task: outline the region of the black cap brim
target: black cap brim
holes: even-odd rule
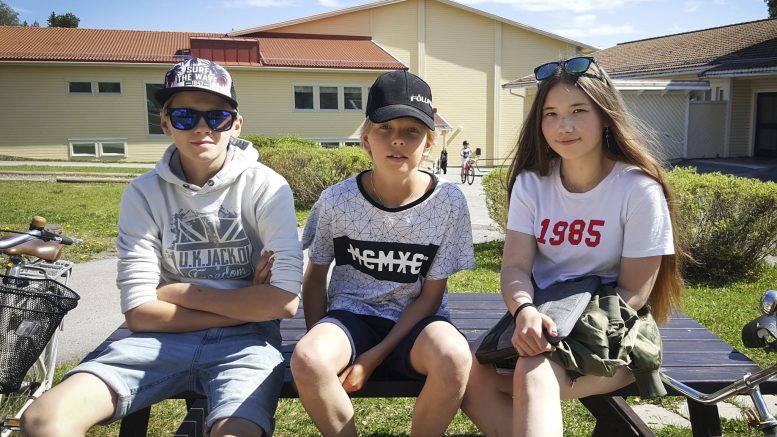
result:
[[[237,101],[230,97],[220,93],[199,87],[176,87],[174,88],[163,88],[156,91],[154,96],[159,105],[163,106],[174,94],[185,91],[196,91],[209,93],[225,99],[234,109],[237,109],[238,105]]]
[[[369,118],[373,123],[380,123],[403,117],[411,117],[417,119],[433,131],[435,130],[434,120],[420,110],[414,107],[402,104],[390,105],[382,107],[373,111]]]

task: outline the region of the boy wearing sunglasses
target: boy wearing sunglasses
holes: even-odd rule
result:
[[[22,429],[25,435],[84,435],[93,424],[107,423],[184,391],[195,391],[207,397],[209,414],[206,420],[211,435],[270,435],[273,430],[273,418],[284,376],[279,319],[295,316],[302,279],[302,253],[298,237],[291,189],[282,177],[257,161],[258,153],[250,143],[238,138],[242,125],[231,77],[223,67],[204,59],[189,59],[169,69],[163,87],[155,96],[162,107],[161,128],[174,141],[153,170],[135,179],[125,190],[121,204],[117,245],[119,256],[117,284],[121,292],[121,306],[132,335],[109,346],[100,356],[73,369],[64,381],[35,401],[24,415]]]

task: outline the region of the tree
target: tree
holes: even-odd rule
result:
[[[769,14],[769,18],[777,18],[777,0],[764,0],[767,5]]]
[[[17,12],[7,4],[0,0],[0,25],[5,26],[18,26],[20,23],[18,17],[18,12]]]
[[[77,28],[79,24],[80,20],[77,16],[70,12],[63,14],[58,15],[53,10],[47,21],[49,27]]]

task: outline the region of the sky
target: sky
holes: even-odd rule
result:
[[[463,4],[526,25],[599,48],[607,48],[618,43],[768,18],[765,0],[457,0]],[[31,23],[38,21],[43,27],[52,11],[61,14],[71,12],[80,18],[80,28],[152,30],[225,33],[329,12],[372,2],[363,0],[158,0],[2,0],[19,13],[19,20]]]

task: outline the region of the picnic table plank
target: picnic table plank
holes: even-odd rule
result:
[[[723,388],[745,375],[761,370],[756,364],[693,319],[682,313],[676,311],[667,325],[659,327],[664,349],[662,370],[675,379],[701,392],[712,393]],[[448,307],[453,322],[471,344],[497,322],[506,310],[500,294],[496,293],[450,293]],[[648,436],[653,434],[634,421],[640,421],[620,397],[638,395],[637,386],[633,384],[607,395],[586,399],[584,405],[597,412],[598,430],[619,429],[625,426],[642,430],[632,435]],[[301,306],[294,318],[281,321],[281,330],[283,341],[282,350],[285,360],[285,382],[280,397],[289,398],[297,397],[292,381],[289,360],[297,341],[306,333],[303,310]],[[405,380],[381,381],[372,378],[361,391],[352,394],[353,397],[416,397],[422,388],[422,382]],[[716,406],[706,406],[689,401],[694,435],[712,435],[720,424]],[[121,437],[143,435],[148,418],[146,410],[127,417],[122,422]],[[85,360],[95,356],[111,342],[125,337],[131,333],[123,324],[99,346],[87,356]],[[759,385],[763,394],[777,394],[777,381],[771,380]],[[178,395],[191,401],[199,395],[190,392]],[[611,436],[616,434],[596,431],[595,435]],[[670,394],[678,394],[669,389]]]

